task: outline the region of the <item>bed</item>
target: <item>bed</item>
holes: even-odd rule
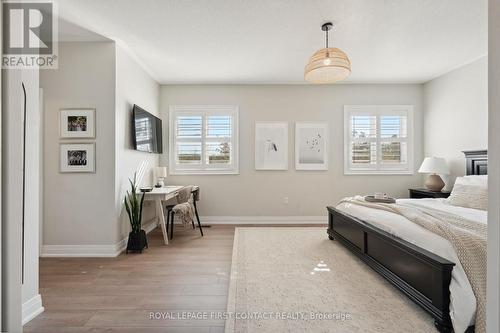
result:
[[[453,332],[452,318],[450,316],[450,287],[454,292],[456,296],[453,300],[452,305],[460,316],[474,315],[475,307],[475,298],[469,285],[459,261],[446,246],[447,241],[441,238],[442,245],[437,240],[430,242],[432,249],[420,242],[417,234],[413,233],[409,224],[401,231],[411,233],[413,238],[408,241],[395,235],[392,231],[387,229],[384,223],[389,221],[389,216],[376,223],[368,210],[363,212],[354,212],[345,207],[327,207],[329,214],[329,223],[327,232],[330,239],[338,241],[344,245],[367,264],[424,309],[434,318],[436,328],[441,332]],[[467,175],[487,175],[487,151],[482,149],[477,151],[465,151]],[[427,204],[439,209],[444,203],[442,199],[412,199],[423,205]],[[482,220],[486,223],[486,211],[483,216],[477,216],[476,210],[469,211],[465,210],[454,213],[461,214],[471,214],[471,218]],[[466,325],[467,332],[473,332],[475,327]],[[474,309],[466,307],[474,303]],[[467,317],[459,320],[467,322]]]

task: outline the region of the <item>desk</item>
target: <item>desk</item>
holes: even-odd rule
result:
[[[168,245],[168,232],[167,234],[165,219],[163,203],[161,202],[167,201],[174,198],[178,195],[180,189],[181,189],[185,186],[165,186],[157,189],[155,186],[151,192],[145,192],[144,201],[155,201],[156,213],[160,227],[162,232],[165,245]],[[193,191],[198,189],[198,186],[193,187]],[[141,194],[140,192],[137,194]]]

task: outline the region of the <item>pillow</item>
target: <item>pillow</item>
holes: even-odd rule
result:
[[[466,177],[458,177],[447,201],[451,205],[482,210],[487,210],[488,206],[488,196],[487,177],[485,182],[485,176],[468,176]]]
[[[487,186],[488,180],[488,176],[486,175],[468,175],[470,176],[459,177],[458,176],[457,181],[459,181],[463,184],[470,185],[479,185],[488,187]]]

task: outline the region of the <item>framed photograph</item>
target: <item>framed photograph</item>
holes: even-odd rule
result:
[[[255,170],[288,170],[288,122],[255,122]]]
[[[60,112],[60,134],[61,138],[95,138],[95,109],[62,109]]]
[[[95,143],[82,143],[80,144],[60,144],[60,172],[64,173],[73,172],[82,172],[91,173],[95,172]]]
[[[295,166],[296,170],[328,170],[328,123],[324,122],[296,122],[295,127]]]

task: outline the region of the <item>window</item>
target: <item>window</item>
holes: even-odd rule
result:
[[[238,174],[238,106],[170,106],[170,115],[169,165],[171,174]]]
[[[400,105],[392,106],[344,106],[344,133],[345,137],[344,158],[344,174],[413,174],[413,106]]]

